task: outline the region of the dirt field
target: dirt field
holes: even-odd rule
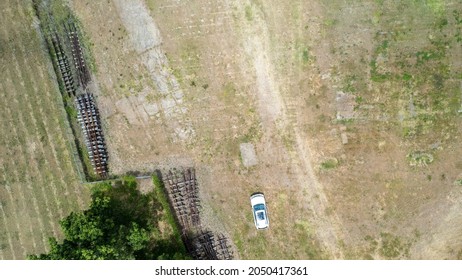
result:
[[[101,89],[99,100],[107,126],[112,172],[118,174],[133,170],[147,170],[192,164],[196,166],[210,223],[219,225],[228,232],[243,258],[458,258],[462,248],[460,207],[461,191],[457,180],[461,179],[460,146],[458,135],[460,131],[461,63],[461,5],[454,1],[416,1],[408,4],[395,1],[331,1],[325,6],[322,1],[186,1],[116,0],[103,3],[73,1],[71,5],[81,20],[92,43]],[[269,205],[271,229],[262,233],[254,231],[248,197],[254,191],[265,191]],[[242,142],[255,144],[258,164],[246,169],[240,161],[239,146]]]
[[[80,183],[75,170],[68,137],[68,126],[65,122],[65,115],[54,75],[53,69],[33,15],[32,7],[30,2],[9,0],[0,2],[0,71],[1,75],[0,86],[0,169],[0,259],[24,259],[29,254],[44,253],[48,246],[48,238],[52,236],[61,237],[58,221],[72,211],[85,206],[88,199],[88,192]]]
[[[202,0],[110,0],[106,1],[67,1],[80,19],[94,59],[99,89],[96,93],[101,111],[110,158],[110,173],[115,174],[195,165],[203,199],[204,216],[211,229],[226,231],[242,259],[313,259],[317,258],[386,259],[445,259],[462,258],[462,164],[460,151],[462,75],[462,4],[457,1],[427,0],[418,1],[348,0],[319,1]],[[41,48],[26,48],[39,43],[30,18],[31,10],[10,0],[0,6],[5,16],[1,18],[0,51],[4,76],[1,82],[4,106],[2,120],[2,144],[0,162],[4,172],[1,195],[3,222],[7,229],[0,237],[2,258],[20,258],[27,251],[43,251],[43,238],[49,233],[59,234],[55,221],[70,209],[83,205],[85,200],[75,179],[64,127],[52,114],[60,114],[58,90],[49,82],[52,73]],[[254,227],[248,197],[255,191],[264,191],[268,202],[271,229],[257,232]],[[243,142],[254,144],[257,165],[246,168],[241,161],[240,146]],[[32,67],[26,67],[25,57],[33,59]],[[6,160],[14,155],[17,161]]]

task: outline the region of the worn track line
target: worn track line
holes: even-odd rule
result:
[[[21,104],[26,104],[29,108],[28,117],[28,121],[35,125],[35,131],[38,132],[36,122],[36,120],[31,112],[32,110],[28,101],[24,100],[27,98],[28,94],[18,94],[13,97],[14,103],[17,104],[18,110],[18,114],[20,125],[24,131],[24,135],[29,135],[27,138],[36,139],[33,137],[37,137],[38,143],[42,142],[38,138],[38,133],[31,135],[28,134],[26,123],[24,119],[27,115],[22,112],[21,108]],[[56,220],[53,216],[47,196],[42,186],[37,185],[37,188],[32,187],[32,183],[30,180],[31,177],[28,168],[26,168],[26,174],[25,179],[27,183],[28,188],[31,190],[41,191],[45,204],[46,211],[48,214],[49,219],[49,223],[56,237],[56,225],[52,222]],[[15,51],[13,51],[15,70],[18,76],[14,76],[11,71],[7,71],[11,77],[18,77],[22,81],[18,84],[13,85],[17,93],[22,92],[18,88],[19,86],[26,90],[23,76],[19,68],[18,60],[16,56]],[[38,204],[36,196],[32,196],[34,202],[34,206],[37,213],[42,213]],[[25,150],[21,148],[25,161],[25,162],[29,162],[26,160],[28,155]],[[38,146],[42,149],[42,157],[46,159],[46,156],[43,151],[43,148],[40,143]],[[41,177],[42,171],[36,167],[36,172]],[[35,160],[29,154],[29,161],[33,162]],[[44,228],[43,224],[41,221],[42,231]],[[18,99],[18,96],[21,97],[21,103]],[[43,240],[46,240],[45,236]],[[42,183],[44,183],[42,178]]]
[[[28,168],[26,164],[23,166],[19,166],[17,161],[13,160],[12,162],[15,167],[15,176],[17,177],[18,185],[20,185],[19,190],[20,195],[22,201],[26,201],[25,197],[25,193],[22,188],[23,185],[18,183],[23,179],[26,181],[26,186],[29,190],[33,190],[32,184],[30,180],[30,176]],[[25,128],[26,126],[20,110],[18,109],[15,115],[10,108],[10,106],[6,106],[7,112],[12,116],[17,115],[20,124],[19,125],[23,130],[23,139],[28,139],[31,137],[27,137],[27,132]],[[20,145],[20,151],[21,151],[19,159],[26,163],[27,163],[34,159],[32,158],[27,159],[27,153],[24,149],[22,145]],[[31,195],[33,206],[35,210],[38,217],[40,217],[41,212],[35,195]],[[17,173],[19,169],[24,169],[26,174],[21,178],[18,173]],[[12,129],[16,135],[17,138],[20,138],[18,131],[13,124]],[[43,223],[41,219],[38,219],[41,230],[45,229],[44,228]],[[18,100],[14,97],[14,103],[18,105],[19,108],[19,104]],[[42,232],[43,238],[42,238],[43,242],[46,242],[46,239]],[[8,99],[3,93],[4,100],[8,100]],[[28,209],[31,207],[25,207]]]
[[[17,259],[14,248],[12,241],[12,239],[10,233],[7,229],[7,220],[8,220],[6,216],[5,211],[4,211],[2,203],[0,203],[0,210],[2,213],[2,219],[5,226],[6,232],[7,237],[10,248],[11,254],[13,258],[13,259]],[[2,255],[3,257],[3,252]]]
[[[58,174],[59,180],[63,186],[66,193],[75,195],[76,204],[77,203],[79,207],[84,205],[82,197],[82,193],[76,180],[76,173],[71,171],[75,169],[71,163],[72,159],[67,145],[65,145],[65,141],[67,141],[63,136],[65,133],[57,118],[51,118],[51,120],[43,110],[44,105],[39,98],[40,105],[40,112],[46,124],[51,124],[45,126],[48,134],[51,135],[56,135],[57,139],[57,144],[49,141],[56,167],[59,171]],[[60,94],[60,92],[56,92],[45,85],[44,91],[51,100],[55,101],[51,95],[51,93]],[[57,106],[63,106],[63,103],[59,104],[52,102],[51,109],[53,111],[59,116],[61,112]],[[46,77],[42,71],[37,70],[42,79],[47,79],[51,80],[51,77]],[[74,187],[72,192],[69,188],[71,183]],[[60,159],[58,154],[62,154],[65,158]],[[70,180],[72,179],[72,182],[67,182],[65,176]],[[51,130],[47,130],[49,126]],[[65,115],[60,117],[65,118]],[[57,152],[61,150],[61,153]]]
[[[49,223],[53,230],[54,235],[57,236],[56,224],[52,222],[56,220],[50,208],[51,205],[45,192],[44,188],[42,184],[46,184],[42,176],[43,170],[39,170],[36,165],[32,165],[39,176],[41,184],[37,184],[35,189],[39,189],[41,192],[45,202],[47,212],[50,219]],[[36,119],[32,113],[33,109],[28,99],[28,94],[20,95],[22,97],[21,104],[27,105],[29,118],[35,129],[34,138],[40,134],[38,128]],[[38,146],[45,161],[45,165],[49,167],[49,164],[40,139],[37,139],[40,144]],[[20,79],[24,81],[24,79],[20,70],[17,58],[15,56],[15,65],[16,71],[18,75],[17,75]],[[27,176],[28,185],[30,189],[34,189],[29,179],[31,176]],[[20,104],[18,99],[14,98],[17,104]],[[26,127],[23,119],[22,121],[23,127]],[[22,117],[22,113],[18,114],[21,120]],[[24,90],[27,90],[24,85],[21,84]],[[29,159],[33,161],[33,158]],[[27,131],[24,133],[27,134]]]
[[[35,132],[39,133],[37,120],[41,120],[44,129],[47,136],[47,141],[45,144],[51,149],[51,153],[55,156],[55,152],[53,148],[54,144],[49,140],[54,136],[50,132],[47,126],[42,108],[40,108],[41,104],[40,105],[35,102],[38,100],[32,100],[28,94],[25,102],[27,105],[28,110],[35,128]],[[63,210],[61,206],[61,203],[58,199],[58,193],[53,174],[51,170],[47,170],[51,174],[49,179],[46,175],[44,175],[34,164],[34,168],[39,174],[44,187],[48,182],[50,186],[53,194],[53,199],[57,209],[59,218],[61,219],[64,217]],[[39,148],[45,159],[45,165],[50,167],[50,169],[54,169],[59,167],[52,165],[47,157],[47,153],[43,145],[39,145]],[[37,96],[41,96],[41,94],[33,83],[33,78],[29,79],[31,80],[27,80],[26,85],[30,84],[33,89],[33,95]],[[31,73],[28,73],[28,71],[21,71],[20,76],[32,77]],[[25,65],[18,66],[20,61],[17,61],[17,66],[16,70],[24,69]],[[32,106],[32,102],[34,102],[35,106]],[[42,186],[42,192],[45,190]],[[36,108],[39,107],[39,110]]]
[[[245,47],[248,57],[253,59],[253,64],[256,70],[257,82],[257,97],[260,114],[269,133],[282,132],[293,134],[295,143],[285,149],[291,160],[291,165],[294,169],[295,180],[300,189],[308,189],[310,194],[309,205],[314,214],[311,220],[317,229],[317,237],[333,257],[342,258],[342,253],[338,246],[339,239],[337,228],[339,223],[335,217],[325,215],[325,210],[330,206],[322,186],[318,181],[312,168],[310,152],[309,148],[301,136],[296,124],[297,116],[290,107],[291,98],[283,95],[280,91],[280,86],[285,85],[290,91],[292,86],[285,81],[278,80],[274,66],[274,60],[271,47],[271,35],[264,15],[256,12],[253,22],[249,23],[244,20],[237,23],[242,29],[241,40],[245,40]],[[242,8],[251,4],[249,1],[244,0],[239,4]],[[296,74],[296,69],[292,67],[289,73]]]
[[[9,199],[9,201],[12,206],[12,209],[15,205],[16,206],[13,214],[15,217],[16,225],[18,229],[18,231],[21,227],[25,227],[25,225],[23,224],[19,225],[18,220],[19,222],[19,218],[18,213],[22,213],[19,209],[19,207],[15,201],[13,193],[12,194],[10,183],[5,175],[6,171],[5,173],[1,172],[3,173],[3,177],[5,181],[5,187],[7,191]],[[34,232],[30,215],[27,215],[28,220],[28,226],[30,237],[32,240],[34,252],[37,252],[38,247],[34,237]],[[20,198],[22,206],[22,212],[24,213],[28,213],[28,209],[25,202],[26,198],[25,198],[23,193],[21,191],[20,193]],[[17,180],[19,175],[17,174],[17,170],[15,169],[14,173]],[[3,165],[1,169],[4,169]],[[43,249],[45,248],[43,244]],[[19,184],[19,182],[16,183]]]
[[[11,205],[12,213],[15,223],[13,223],[18,231],[20,227],[18,223],[19,219],[17,213],[20,212],[16,210],[18,206],[14,201],[12,197],[10,185],[9,187],[8,182],[6,175],[6,170],[3,163],[0,165],[2,177],[6,184],[0,187],[4,188],[8,195],[9,202]],[[2,216],[4,223],[3,229],[7,237],[12,257],[16,259],[15,247],[13,244],[8,224],[8,221],[12,222],[12,219],[8,219],[2,204]],[[1,131],[10,131],[10,129],[7,129],[6,123],[7,119],[5,115],[5,111],[1,109],[0,114],[1,118],[0,119]],[[0,138],[1,141],[0,144],[5,147],[9,147],[6,138],[7,136],[11,136],[11,134],[6,134]],[[5,92],[3,81],[0,85],[0,93]],[[5,160],[10,161],[5,155],[1,155],[4,156]],[[25,210],[25,205],[23,200],[23,206]],[[4,100],[4,97],[0,97],[1,100]]]
[[[17,159],[11,160],[10,158],[9,162],[13,165],[13,172],[17,182],[19,195],[22,202],[23,206],[27,213],[25,202],[26,201],[23,189],[20,183],[20,177],[18,173]],[[14,219],[15,219],[19,237],[19,242],[23,251],[23,256],[27,253],[24,245],[22,241],[23,240],[22,235],[18,221],[20,220],[18,214],[19,211],[13,211]],[[10,104],[6,104],[2,107],[5,108],[6,115],[11,117],[11,121],[7,122],[10,124],[15,124],[13,117],[15,115],[11,112]],[[1,130],[3,131],[7,131],[14,132],[10,135],[15,135],[14,139],[21,139],[15,126],[16,125],[12,125],[9,130]],[[2,86],[1,95],[2,95],[1,100],[8,100],[5,94],[6,92],[4,84],[2,82]],[[9,193],[11,202],[11,203],[17,207],[16,203],[14,203],[14,199],[10,189]],[[5,129],[9,127],[5,123],[6,118],[2,118]],[[24,154],[22,145],[20,145],[21,154]],[[8,81],[7,77],[3,76],[4,81]],[[29,223],[32,223],[30,217],[29,215]],[[31,231],[31,235],[33,236],[33,232]]]
[[[48,135],[53,137],[54,142],[51,141],[51,137],[48,137],[48,145],[51,149],[55,165],[53,169],[58,171],[51,173],[54,178],[59,180],[65,193],[70,195],[69,186],[70,182],[66,182],[64,175],[65,173],[69,178],[73,178],[76,175],[69,171],[75,169],[70,163],[71,159],[66,145],[62,144],[66,141],[63,136],[64,132],[58,118],[50,118],[49,115],[44,112],[45,105],[51,105],[49,108],[59,116],[61,112],[57,106],[63,106],[62,100],[57,100],[56,96],[52,96],[52,92],[56,94],[61,94],[50,88],[49,83],[41,83],[37,82],[35,76],[30,75],[33,77],[30,81],[34,90],[35,94],[33,97],[39,106],[38,107],[41,118],[44,122],[44,127],[47,134]],[[31,71],[33,67],[36,70],[32,73],[38,73],[41,81],[50,81],[51,83],[55,83],[54,77],[46,76],[43,73],[43,69],[48,69],[46,63],[49,62],[49,55],[45,49],[41,48],[44,59],[40,60],[37,56],[32,57],[32,59],[27,61],[31,63]],[[80,189],[74,183],[75,188],[74,192],[77,198],[77,203],[83,204]],[[41,34],[32,34],[30,35],[38,41],[39,45],[43,46],[45,43]],[[55,201],[59,206],[62,201],[58,199],[59,196],[56,189],[57,186],[54,183],[53,192],[55,196]],[[42,98],[38,98],[42,90],[48,98],[46,99],[52,102],[49,104],[44,104]],[[58,147],[63,154],[68,160],[60,161],[58,155]],[[64,218],[64,211],[59,207],[60,215],[60,219]],[[22,53],[26,53],[25,48],[21,46]],[[62,169],[62,166],[68,164],[67,168]],[[25,14],[21,10],[18,6],[20,13]],[[64,202],[69,203],[68,198]],[[42,32],[38,30],[34,30],[37,32]],[[53,183],[58,180],[52,180]],[[60,148],[56,143],[59,143]],[[66,116],[60,116],[64,118]],[[67,172],[63,170],[69,170]],[[42,68],[38,67],[40,65]]]
[[[25,82],[25,86],[30,85],[34,92],[31,96],[41,96],[33,82],[35,75],[29,72],[30,67],[26,67],[26,63],[33,65],[32,61],[26,61],[25,57],[27,54],[24,45],[20,43],[19,47],[20,51],[18,53],[19,57],[22,58],[21,62],[15,54],[16,70],[18,75]],[[47,136],[47,143],[48,147],[53,147],[53,143],[50,140],[52,136],[47,127],[47,125],[44,119],[43,109],[39,106],[32,106],[31,98],[30,94],[25,95],[25,103],[28,107],[28,111],[33,123],[36,132],[39,133],[38,126],[38,120],[42,120],[43,127]],[[53,193],[53,197],[58,213],[60,220],[64,217],[63,211],[61,205],[61,201],[58,200],[58,194],[54,179],[46,180],[43,179],[43,172],[37,169],[38,173],[42,179],[43,185],[41,189],[45,198],[46,196],[44,189],[46,183],[50,184]],[[52,167],[51,163],[48,161],[47,157],[48,153],[45,152],[43,145],[39,145],[40,150],[44,156],[46,165]],[[29,31],[26,33],[28,42],[34,42],[34,34]],[[15,29],[22,30],[28,30],[29,26],[24,26],[23,29],[21,25]],[[17,8],[21,15],[21,6]],[[37,107],[39,107],[40,115],[37,111]],[[31,79],[25,79],[22,77],[28,77]],[[26,36],[22,37],[26,40]],[[51,170],[49,170],[51,174]]]

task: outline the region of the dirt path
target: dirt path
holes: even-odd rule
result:
[[[370,62],[383,57],[374,55],[376,48],[391,47],[389,54],[397,54],[411,46],[405,53],[414,59],[416,51],[432,49],[422,30],[433,18],[424,3],[412,4],[423,9],[419,11],[400,1],[381,5],[378,0],[359,1],[353,5],[342,0],[325,2],[321,1],[189,0],[124,1],[115,0],[108,3],[74,1],[75,7],[94,43],[94,52],[103,94],[100,98],[104,118],[108,123],[108,146],[112,148],[111,164],[114,174],[153,168],[196,165],[200,178],[209,178],[200,184],[211,207],[212,223],[222,222],[244,259],[275,258],[315,258],[321,255],[305,249],[317,247],[320,240],[328,258],[383,258],[381,236],[393,235],[403,246],[399,258],[445,256],[446,239],[458,245],[455,238],[458,225],[445,236],[445,229],[460,218],[456,204],[447,204],[446,196],[461,171],[459,144],[443,143],[438,158],[451,158],[418,170],[409,167],[406,155],[414,149],[427,149],[428,143],[403,145],[402,130],[389,120],[402,111],[410,111],[410,116],[418,117],[420,112],[405,99],[394,104],[395,94],[402,93],[403,81],[388,83],[371,81]],[[272,222],[270,231],[255,233],[248,207],[248,194],[258,190],[268,196]],[[357,97],[362,118],[349,123],[337,122],[337,111],[350,111],[352,104],[336,100],[341,88],[350,98]],[[259,164],[249,169],[242,165],[238,146],[244,142],[254,144]],[[195,135],[190,143],[171,141],[176,137],[175,128],[187,128],[191,123]],[[411,36],[400,37],[399,47],[389,36],[412,26]],[[322,164],[334,159],[337,166],[326,168]],[[407,245],[414,242],[416,249],[407,255]],[[391,59],[387,68],[392,72],[397,69]],[[459,135],[455,128],[448,126],[447,132]],[[434,212],[438,200],[443,206],[438,212]],[[184,94],[184,98],[174,96],[178,89]],[[188,110],[171,115],[178,107]],[[420,20],[423,10],[428,12],[425,20]],[[179,164],[185,156],[191,163]],[[277,248],[273,251],[261,251],[260,248]],[[411,67],[409,74],[421,75]],[[342,135],[348,136],[348,143],[343,143]],[[448,13],[449,27],[453,16]],[[418,104],[416,95],[411,104]],[[371,242],[380,244],[372,249]]]
[[[307,142],[300,132],[295,121],[291,119],[286,105],[291,102],[290,98],[284,98],[279,90],[280,86],[275,78],[277,74],[274,69],[272,54],[270,48],[270,34],[266,25],[264,15],[254,8],[251,22],[245,18],[239,19],[242,40],[249,60],[255,71],[256,78],[258,107],[266,135],[277,135],[282,133],[293,135],[294,140],[291,148],[286,149],[291,159],[294,173],[299,186],[307,191],[306,202],[313,214],[313,220],[316,230],[317,236],[327,249],[332,258],[343,259],[343,254],[339,247],[339,241],[343,239],[341,235],[341,222],[335,213],[327,214],[327,209],[332,209],[322,186],[317,179],[313,171],[310,148]],[[252,4],[248,1],[239,1],[238,8],[244,10]],[[271,142],[267,145],[272,146]]]
[[[327,209],[331,209],[322,186],[317,180],[311,165],[311,157],[306,137],[300,134],[295,119],[288,113],[287,104],[294,101],[284,96],[279,90],[281,86],[277,78],[278,73],[274,70],[274,59],[270,44],[270,33],[263,15],[257,9],[253,15],[253,20],[249,21],[244,18],[237,18],[236,25],[236,30],[241,41],[235,42],[236,45],[242,46],[244,53],[243,59],[238,59],[242,74],[248,71],[254,73],[254,77],[246,77],[247,81],[242,81],[243,85],[247,82],[256,86],[255,101],[262,125],[263,136],[260,144],[268,157],[274,152],[287,154],[290,161],[291,176],[293,181],[293,186],[307,194],[300,203],[309,209],[313,225],[316,230],[317,236],[325,248],[330,258],[342,258],[343,254],[338,247],[339,241],[343,239],[340,235],[340,223],[334,212],[326,216]],[[168,71],[169,63],[162,49],[162,38],[154,19],[147,13],[147,8],[141,0],[132,0],[128,1],[114,0],[120,18],[128,32],[133,47],[142,58],[144,63],[157,87],[161,97],[159,105],[168,124],[178,131],[181,117],[188,114],[182,104],[183,93],[174,75]],[[252,4],[248,1],[232,2],[223,8],[233,10],[245,10],[247,6]],[[285,150],[279,135],[293,135],[294,142]],[[181,129],[192,130],[184,121]],[[176,135],[181,139],[181,133]],[[175,100],[177,103],[169,102]],[[284,172],[280,174],[285,177]]]

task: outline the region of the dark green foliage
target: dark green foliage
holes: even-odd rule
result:
[[[160,218],[159,211],[160,206],[152,194],[141,194],[136,188],[136,180],[132,177],[127,177],[112,184],[107,182],[96,185],[93,190],[92,199],[89,209],[81,212],[74,212],[60,222],[65,238],[61,244],[54,238],[50,238],[50,252],[46,254],[29,256],[30,259],[81,259],[85,260],[104,259],[183,259],[187,258],[183,244],[170,236],[161,238],[157,229],[157,223]]]

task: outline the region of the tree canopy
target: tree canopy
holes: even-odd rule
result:
[[[182,259],[189,258],[182,243],[167,230],[159,231],[159,222],[162,222],[163,212],[162,204],[157,201],[155,193],[143,194],[137,190],[135,179],[129,177],[111,184],[107,182],[96,185],[93,190],[91,203],[89,209],[79,212],[74,212],[60,222],[61,227],[64,234],[64,240],[60,243],[55,237],[49,238],[50,251],[46,254],[28,256],[31,259],[53,259],[80,260],[111,259]]]

